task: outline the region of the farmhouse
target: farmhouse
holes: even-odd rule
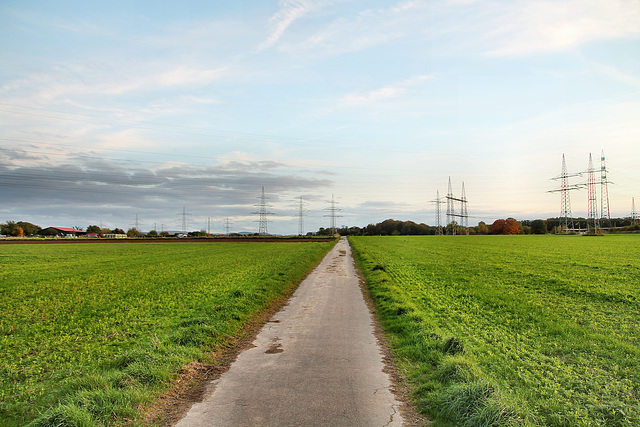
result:
[[[49,227],[39,231],[38,235],[45,237],[57,237],[74,238],[81,235],[85,235],[86,232],[79,230],[71,228],[59,227]]]

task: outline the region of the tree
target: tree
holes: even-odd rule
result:
[[[498,219],[490,226],[489,231],[490,234],[503,234],[507,235],[516,234],[521,234],[522,230],[520,224],[514,219],[511,218],[507,219]]]
[[[489,234],[489,227],[483,222],[481,220],[475,228],[474,226],[476,234],[480,235],[484,235]]]
[[[147,233],[148,238],[149,237],[156,237],[158,236],[158,232],[156,230],[152,230]]]
[[[128,237],[137,237],[141,236],[141,234],[135,227],[131,227],[126,233]]]
[[[114,229],[113,229],[112,233],[115,234],[126,234],[122,229],[116,228]]]
[[[116,232],[114,231],[113,233],[110,229],[106,228],[102,228],[101,230],[100,228],[100,234],[102,235],[107,234],[111,234]]]
[[[0,234],[2,234],[8,236],[17,236],[18,234],[18,230],[19,226],[13,221],[7,221],[6,223],[2,224],[0,224]]]
[[[545,221],[541,219],[536,219],[531,222],[531,230],[532,234],[546,234],[547,232],[547,225]]]
[[[20,221],[16,223],[18,227],[22,228],[23,232],[25,236],[32,236],[37,235],[37,234],[41,229],[42,228],[38,226],[28,222]]]
[[[95,225],[91,225],[87,227],[86,232],[89,233],[101,234],[101,229],[99,226]]]

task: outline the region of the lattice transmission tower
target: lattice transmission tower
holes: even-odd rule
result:
[[[464,227],[466,233],[468,234],[468,204],[465,192],[464,181],[462,184],[462,197],[456,197],[453,195],[451,183],[451,179],[449,176],[448,191],[446,198],[447,208],[447,227],[451,225],[452,234],[456,235],[456,223],[455,219],[460,219],[460,227]],[[456,213],[456,204],[460,202],[460,213]]]
[[[589,162],[587,172],[588,177],[587,180],[588,206],[587,229],[587,234],[598,234],[600,227],[598,213],[597,194],[596,187],[595,172],[591,152],[589,155]]]
[[[579,173],[568,174],[566,165],[565,156],[563,153],[562,160],[562,170],[559,176],[552,178],[552,180],[561,180],[561,189],[549,190],[549,192],[561,192],[561,200],[560,227],[562,231],[566,233],[574,230],[574,224],[571,209],[570,196],[569,192],[572,190],[576,190],[582,188],[578,185],[575,184],[569,185],[569,178],[579,176]]]
[[[298,216],[299,214],[298,231],[298,235],[303,237],[304,233],[304,213],[305,209],[304,208],[304,204],[302,196],[300,196],[299,199],[299,211]]]
[[[604,151],[602,149],[601,158],[600,181],[601,199],[600,212],[601,224],[599,225],[603,226],[603,222],[606,220],[607,228],[612,226],[611,222],[609,204],[609,200],[608,185],[609,183],[607,175],[608,170],[606,168]]]
[[[441,222],[441,212],[440,205],[446,203],[445,201],[440,198],[439,194],[439,190],[437,190],[437,194],[436,199],[431,201],[431,203],[435,203],[436,205],[436,211],[435,215],[436,223],[436,233],[437,235],[441,235],[443,234],[443,230]]]
[[[331,203],[330,201],[330,207],[324,209],[329,211],[329,213],[323,216],[331,218],[330,219],[330,226],[331,234],[334,235],[336,234],[336,218],[341,217],[342,216],[337,214],[341,209],[335,206],[338,202],[335,201],[334,196],[332,193]]]
[[[270,206],[267,201],[268,200],[265,194],[264,186],[262,186],[262,190],[260,198],[260,203],[256,206],[259,208],[257,212],[253,212],[259,216],[259,227],[258,234],[262,236],[268,235],[268,216],[275,214],[269,211]]]
[[[185,234],[187,233],[189,219],[187,218],[192,215],[186,211],[186,207],[184,205],[183,208],[182,212],[177,215],[181,215],[181,225],[182,233]]]
[[[633,196],[632,198],[632,202],[631,215],[632,225],[636,225],[640,222],[638,213],[636,210],[635,202],[635,198]]]

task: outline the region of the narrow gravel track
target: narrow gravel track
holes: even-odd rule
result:
[[[372,318],[363,298],[347,240],[343,237],[322,262],[300,286],[287,305],[268,322],[257,336],[253,347],[241,353],[228,371],[212,383],[212,392],[203,402],[195,403],[184,418],[178,423],[177,427],[208,426],[398,426],[404,424],[399,410],[400,404],[390,390],[391,382],[384,369],[381,350],[374,335]]]

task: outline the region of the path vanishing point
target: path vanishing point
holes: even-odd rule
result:
[[[228,370],[211,384],[212,392],[201,402],[195,403],[176,427],[215,426],[399,426],[403,424],[399,402],[391,391],[391,380],[384,370],[383,355],[374,334],[373,319],[361,292],[349,245],[345,237],[341,239],[320,264],[301,284],[287,305],[270,319],[253,342],[254,347],[242,352]]]

